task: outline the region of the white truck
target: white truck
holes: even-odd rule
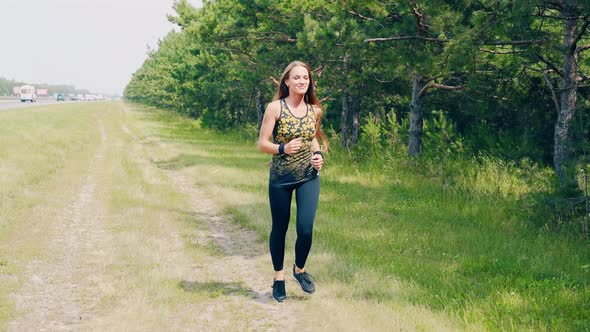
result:
[[[21,102],[27,102],[25,101],[35,102],[37,98],[37,95],[35,87],[31,85],[22,85],[20,89],[20,98]]]

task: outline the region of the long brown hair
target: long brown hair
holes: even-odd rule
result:
[[[325,134],[321,129],[321,119],[323,111],[320,101],[315,92],[315,81],[313,78],[312,71],[308,65],[300,61],[293,61],[285,68],[281,76],[279,85],[276,93],[273,99],[273,101],[285,98],[289,95],[289,89],[285,82],[289,78],[291,70],[296,67],[299,66],[306,68],[309,78],[309,83],[308,88],[304,96],[304,102],[315,106],[321,109],[322,111],[316,120],[315,128],[316,132],[316,138],[318,138],[325,151],[329,149],[329,143]]]

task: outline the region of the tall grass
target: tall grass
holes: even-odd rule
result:
[[[334,257],[329,266],[317,266],[322,260],[311,255],[308,269],[318,271],[317,282],[334,281],[351,286],[347,296],[376,303],[399,301],[395,296],[403,296],[403,301],[424,306],[450,315],[467,324],[482,324],[490,330],[590,330],[590,244],[586,238],[553,232],[536,226],[530,219],[532,212],[526,198],[533,194],[550,190],[550,171],[526,161],[510,163],[487,156],[473,157],[426,158],[409,160],[398,149],[352,152],[338,148],[334,143],[321,175],[321,195],[314,236],[314,252]],[[202,185],[213,184],[235,194],[222,200],[236,220],[260,232],[261,239],[267,237],[269,218],[266,188],[269,156],[258,152],[255,147],[256,133],[251,130],[240,133],[218,133],[202,129],[195,121],[152,109],[151,117],[164,124],[157,134],[165,139],[191,145],[199,153],[192,156],[182,155],[171,161],[177,167],[195,166],[201,163],[218,165],[217,174],[204,174]],[[405,291],[401,293],[390,290],[392,278],[398,280]]]
[[[551,190],[549,171],[529,165],[518,165],[487,157],[446,160],[446,174],[442,174],[440,162],[425,160],[390,159],[373,161],[369,158],[351,166],[350,155],[339,151],[333,154],[339,159],[335,168],[324,180],[324,191],[339,193],[338,201],[328,203],[328,219],[332,225],[324,230],[330,247],[356,265],[367,266],[386,275],[393,275],[419,286],[419,290],[410,300],[435,308],[455,313],[469,321],[483,321],[492,329],[529,329],[584,330],[590,328],[589,281],[590,243],[582,238],[545,231],[530,223],[527,196],[538,192]]]

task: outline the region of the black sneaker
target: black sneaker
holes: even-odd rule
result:
[[[274,280],[273,287],[272,285],[273,290],[272,295],[275,300],[279,302],[283,302],[286,298],[285,280]]]
[[[293,276],[295,280],[299,283],[302,289],[305,293],[311,294],[315,292],[315,286],[311,278],[311,277],[312,276],[305,272],[300,273],[296,273],[295,270],[295,265],[293,265]]]

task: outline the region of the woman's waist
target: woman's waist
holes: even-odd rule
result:
[[[310,163],[312,155],[311,146],[303,147],[297,152],[292,154],[285,153],[278,155],[273,155],[272,159],[274,163],[295,164],[305,162]]]

